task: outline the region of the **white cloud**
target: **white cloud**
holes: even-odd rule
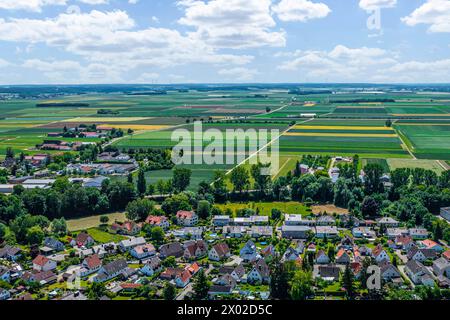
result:
[[[392,8],[396,6],[397,2],[397,0],[360,0],[359,4],[360,8],[366,11],[370,11],[383,8]]]
[[[4,68],[10,66],[11,64],[7,61],[3,59],[0,58],[0,68]]]
[[[294,21],[305,22],[309,20],[323,18],[327,16],[332,11],[326,4],[322,3],[315,3],[311,1],[307,0],[282,0],[278,4],[272,7],[272,10],[277,14],[279,19],[283,21]]]
[[[402,18],[402,21],[409,26],[415,26],[419,24],[425,24],[430,25],[429,30],[431,32],[450,32],[450,1],[446,0],[428,0],[427,2],[418,8],[408,16]]]
[[[260,73],[255,69],[252,69],[240,67],[236,68],[228,69],[222,69],[218,71],[218,74],[225,77],[226,79],[234,82],[235,81],[246,81],[253,80],[255,76]]]
[[[236,49],[268,46],[275,47],[283,47],[286,43],[286,33],[282,30],[274,30],[276,23],[272,17],[270,9],[273,0],[219,0],[201,1],[186,0],[178,2],[179,7],[185,10],[185,16],[181,18],[178,22],[183,25],[195,28],[195,31],[190,33],[190,37],[201,40],[212,46],[219,48],[232,48]]]
[[[13,10],[23,10],[39,12],[41,11],[43,6],[52,5],[66,5],[68,0],[0,0],[0,9]]]
[[[87,61],[110,64],[125,71],[140,66],[147,66],[168,67],[176,65],[194,63],[226,64],[239,65],[249,63],[254,57],[245,55],[222,54],[217,52],[215,48],[194,37],[184,36],[175,30],[160,28],[151,28],[139,30],[135,30],[135,22],[123,11],[102,12],[94,10],[89,13],[82,13],[62,14],[52,19],[0,19],[0,40],[16,42],[23,42],[35,44],[44,43],[52,47],[60,47],[71,53],[83,56]]]

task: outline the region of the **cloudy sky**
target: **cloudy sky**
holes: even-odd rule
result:
[[[160,83],[309,82],[385,82],[394,83],[417,82],[450,83],[450,0],[160,0],[0,0],[0,84],[66,84],[89,83]]]

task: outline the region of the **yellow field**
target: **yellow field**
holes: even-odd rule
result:
[[[313,107],[317,105],[313,103],[312,103],[308,103],[303,105],[306,107]]]
[[[165,129],[171,127],[167,125],[142,125],[122,124],[105,124],[101,126],[109,127],[113,127],[117,129],[122,129],[126,130],[127,129],[131,129],[135,131],[148,130],[160,130]]]
[[[349,127],[343,126],[308,126],[298,125],[293,127],[295,128],[293,129],[314,130],[346,130],[363,131],[367,130],[368,131],[379,130],[381,131],[390,130],[394,131],[395,130],[389,127],[373,127],[367,126],[369,127],[361,126],[347,126]]]
[[[76,117],[78,118],[67,119],[60,122],[83,122],[87,123],[92,122],[92,123],[101,122],[131,122],[151,119],[153,118],[145,117]]]
[[[293,132],[289,132],[284,135],[287,136],[299,136],[320,137],[365,137],[386,138],[393,138],[397,137],[397,134],[368,134],[338,133],[305,133]]]

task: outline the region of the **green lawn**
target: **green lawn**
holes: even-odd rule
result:
[[[255,211],[259,209],[259,214],[263,216],[270,216],[272,209],[276,208],[282,211],[283,213],[292,214],[311,215],[311,210],[300,202],[262,202],[254,203],[256,202],[238,203],[233,203],[221,204],[215,205],[224,211],[228,208],[232,210],[234,213],[238,210],[247,208],[255,210]]]
[[[88,234],[97,242],[101,243],[118,242],[119,242],[128,238],[121,235],[112,234],[101,230],[97,228],[87,229]]]

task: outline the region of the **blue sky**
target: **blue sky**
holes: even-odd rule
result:
[[[157,83],[328,82],[353,82],[400,83],[415,82],[450,83],[450,0],[201,0],[0,0],[0,84],[67,84],[90,83]]]

